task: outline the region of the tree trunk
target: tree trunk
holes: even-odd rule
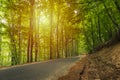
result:
[[[101,27],[100,22],[100,18],[98,14],[98,33],[100,42],[102,42],[101,33],[101,28],[100,25]]]
[[[21,62],[21,43],[22,45],[21,36],[21,10],[18,18],[18,29],[19,27],[18,32],[18,64],[22,63]]]
[[[35,26],[34,21],[34,14],[35,16],[34,12],[35,14],[34,7],[35,0],[30,0],[30,26],[29,31],[28,44],[28,48],[27,55],[28,53],[27,60],[28,62],[32,62],[33,60],[33,26]]]
[[[61,26],[61,47],[62,57],[64,57],[64,35],[63,30],[63,26]]]
[[[66,37],[65,40],[65,57],[68,57],[68,41]]]
[[[60,10],[60,6],[58,4],[58,9],[57,22],[57,58],[60,58],[59,51],[59,29],[58,31],[59,27],[59,22]]]
[[[0,36],[0,61],[0,66],[2,66],[2,56],[1,52],[2,48],[1,46],[2,40],[2,36]],[[1,29],[0,27],[0,35],[1,35],[2,30]]]
[[[50,59],[54,58],[53,57],[53,54],[52,51],[53,53],[52,48],[53,50],[52,45],[53,47],[52,38],[53,37],[52,34],[53,20],[53,0],[50,0],[51,7],[50,5],[51,8],[50,19],[51,28],[50,26]]]
[[[39,21],[40,17],[38,15],[38,20],[37,17],[38,14],[35,14],[40,12],[39,11],[35,13],[35,10],[34,12],[35,16],[34,15],[34,20],[35,24],[34,22],[35,30],[35,60],[37,63],[38,59],[39,47],[40,43],[39,45]],[[36,25],[37,22],[37,27]]]
[[[91,29],[92,41],[92,46],[93,50],[95,47],[94,43],[95,43],[94,37],[93,26],[93,22],[91,20]]]

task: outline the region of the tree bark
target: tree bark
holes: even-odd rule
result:
[[[93,50],[95,47],[94,42],[95,44],[94,36],[93,27],[93,23],[91,19],[91,29],[92,41],[92,46]]]
[[[53,25],[53,0],[50,0],[50,5],[51,3],[50,8],[51,6],[50,19],[50,25],[51,23],[50,32],[50,59],[54,58],[53,57],[53,52],[52,54],[53,50],[51,49],[53,49],[52,36],[53,38],[52,31],[53,27],[52,29]]]
[[[34,23],[34,14],[35,16],[34,12],[35,14],[34,9],[34,4],[35,6],[34,2],[35,4],[35,0],[30,0],[30,25],[29,32],[28,36],[29,34],[28,41],[28,47],[27,54],[28,54],[27,58],[27,62],[32,62],[33,60],[33,31],[34,27],[33,29]]]
[[[2,36],[0,36],[0,61],[0,66],[2,66],[2,54],[1,53],[2,49],[1,45],[2,41]],[[1,29],[0,27],[0,35],[1,35],[2,30]]]
[[[18,48],[19,46],[18,51],[18,64],[22,63],[21,62],[21,47],[22,43],[21,34],[21,10],[18,18],[18,29],[19,27],[18,32]]]
[[[60,6],[58,4],[58,9],[57,22],[57,58],[60,58],[59,49],[59,22],[60,10]]]
[[[101,28],[100,25],[101,27],[100,22],[100,18],[98,14],[98,29],[99,39],[101,43],[102,41],[101,32]]]

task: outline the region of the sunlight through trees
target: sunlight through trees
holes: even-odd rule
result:
[[[51,59],[62,58],[73,56],[76,56],[82,53],[87,53],[101,47],[100,45],[104,44],[112,38],[114,38],[116,34],[116,32],[119,32],[120,26],[120,15],[119,17],[120,11],[120,5],[119,7],[120,1],[118,0],[95,0],[97,1],[89,0],[0,0],[0,66],[7,66],[26,63],[39,61]]]

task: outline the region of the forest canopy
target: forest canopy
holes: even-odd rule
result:
[[[74,56],[84,53],[89,53],[89,52],[94,50],[99,46],[116,37],[119,37],[115,35],[120,32],[120,23],[120,0],[0,0],[0,66],[7,66],[20,64],[39,61],[58,58],[63,58],[67,57]]]

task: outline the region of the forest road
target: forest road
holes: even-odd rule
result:
[[[57,80],[57,78],[66,74],[69,70],[75,63],[75,62],[79,61],[82,57],[71,57],[73,58],[59,59],[53,60],[40,62],[36,63],[22,65],[20,66],[12,67],[5,69],[1,69],[0,72],[0,80]]]

